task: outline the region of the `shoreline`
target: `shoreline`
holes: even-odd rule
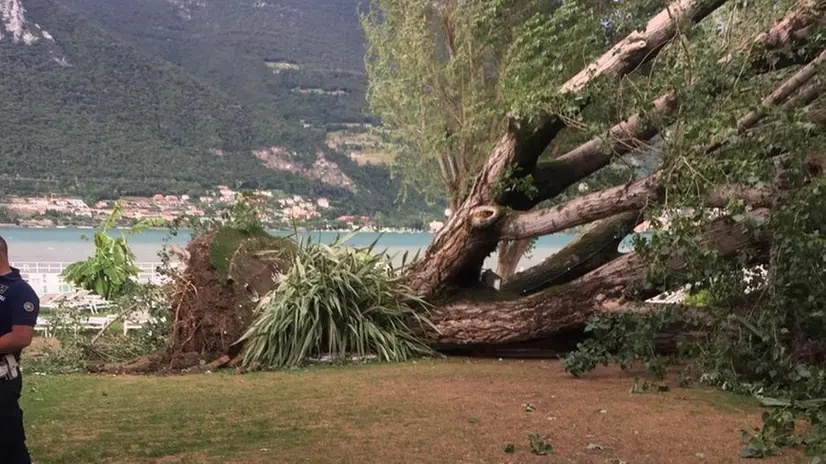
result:
[[[315,232],[350,233],[356,231],[367,233],[385,234],[389,233],[402,234],[434,234],[430,231],[415,229],[386,229],[378,230],[369,228],[357,229],[338,229],[316,228],[298,227],[297,232]],[[28,225],[22,225],[10,223],[0,223],[0,228],[13,229],[52,230],[64,230],[68,229],[91,230],[96,230],[98,227],[79,225],[58,225],[50,226]],[[148,227],[144,230],[151,231],[169,231],[168,227]],[[269,232],[293,232],[289,229],[271,228],[265,228]],[[112,231],[129,230],[129,227],[120,227],[116,226],[108,230]],[[178,231],[189,231],[192,229],[182,228]]]
[[[406,229],[386,228],[378,230],[370,228],[342,229],[315,228],[299,227],[295,231],[300,232],[321,232],[346,234],[358,231],[358,233],[395,234],[436,235],[438,231],[434,232],[418,229]],[[56,225],[50,226],[28,225],[24,225],[9,223],[0,223],[0,229],[41,230],[97,230],[96,226],[74,225]],[[563,231],[543,236],[544,237],[558,237],[573,236],[577,235],[578,231],[572,231],[569,233]],[[266,227],[265,230],[270,233],[292,233],[294,231],[289,229],[273,228]],[[144,230],[159,232],[171,230],[167,227],[148,227]],[[131,229],[128,227],[123,227],[115,226],[108,231],[125,231]],[[187,228],[180,228],[178,232],[187,232],[192,230]],[[137,237],[140,233],[134,235]]]

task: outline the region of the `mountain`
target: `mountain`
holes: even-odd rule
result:
[[[358,15],[359,0],[59,0],[64,4],[150,55],[159,57],[182,68],[230,94],[244,104],[256,106],[290,120],[303,120],[316,125],[369,122],[365,113],[364,94],[366,81],[363,70],[365,42]]]
[[[235,187],[280,189],[290,193],[329,196],[357,212],[392,212],[398,186],[385,167],[360,166],[325,145],[326,130],[342,124],[370,121],[363,111],[364,78],[360,71],[364,45],[353,0],[325,0],[313,8],[298,0],[272,2],[239,0],[231,2],[196,0],[1,0],[0,5],[0,160],[3,164],[0,193],[72,192],[94,198],[152,194],[156,192],[195,193],[222,183]],[[407,208],[424,207],[415,199]]]

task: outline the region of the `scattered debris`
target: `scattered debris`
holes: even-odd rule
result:
[[[523,404],[523,407],[526,412],[531,412],[535,411],[535,406],[529,403],[525,403],[527,404]]]
[[[549,443],[544,440],[539,438],[537,434],[533,433],[530,433],[529,436],[530,447],[533,454],[540,455],[545,455],[550,454],[553,450],[553,446]]]

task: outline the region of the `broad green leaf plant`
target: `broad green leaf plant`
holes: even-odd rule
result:
[[[86,260],[73,263],[66,268],[61,275],[65,281],[78,287],[92,292],[110,301],[125,295],[137,285],[136,279],[140,270],[135,264],[135,257],[128,245],[127,236],[142,232],[156,223],[152,220],[142,221],[117,237],[110,236],[109,232],[123,215],[124,205],[122,201],[118,201],[113,208],[112,213],[102,225],[94,234],[93,239],[95,247],[94,254]]]

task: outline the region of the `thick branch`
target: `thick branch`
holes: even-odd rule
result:
[[[751,52],[750,66],[754,69],[763,71],[781,68],[811,60],[813,57],[805,46],[811,34],[823,20],[822,14],[826,8],[826,3],[822,0],[799,0],[785,16],[774,24],[769,30],[761,33],[752,40],[742,43],[738,48],[739,52]],[[734,57],[733,53],[729,53],[718,61],[722,66],[730,63]]]
[[[636,114],[626,120],[615,125],[609,130],[607,147],[603,138],[597,137],[562,155],[556,159],[538,166],[535,171],[534,179],[539,191],[531,205],[513,205],[518,209],[527,209],[518,206],[532,206],[539,201],[553,198],[565,191],[569,186],[608,165],[614,157],[634,151],[644,146],[646,142],[658,134],[658,129],[643,123],[643,114]],[[658,119],[672,112],[677,106],[677,98],[673,91],[654,100],[649,119]]]
[[[721,208],[726,206],[729,201],[737,199],[741,200],[745,203],[754,207],[767,207],[771,205],[775,198],[775,194],[771,188],[757,188],[731,184],[718,186],[710,192],[707,202],[707,206]]]
[[[562,249],[547,258],[543,262],[504,281],[501,291],[514,294],[518,293],[523,295],[537,292],[551,286],[565,283],[575,279],[621,256],[618,247],[621,242],[640,220],[642,216],[640,212],[629,211],[592,224]]]
[[[512,121],[508,131],[495,145],[491,155],[476,178],[466,200],[436,236],[419,263],[409,270],[407,284],[422,297],[434,297],[453,285],[465,285],[475,282],[484,259],[495,249],[499,238],[469,227],[469,222],[474,210],[481,206],[494,204],[493,187],[500,181],[509,166],[521,167],[526,172],[532,172],[539,156],[564,126],[560,118],[550,115],[536,117],[534,125],[523,121]],[[676,33],[681,22],[689,20],[696,22],[701,20],[722,4],[726,0],[713,0],[705,2],[690,0],[677,0],[652,20],[644,31],[632,33],[625,41],[636,43],[633,50],[628,49],[621,55],[625,61],[608,58],[613,52],[607,53],[596,62],[597,66],[588,72],[587,78],[577,74],[560,88],[560,92],[570,92],[580,88],[595,78],[605,75],[620,76],[656,56],[659,51]],[[673,15],[674,10],[680,14]]]
[[[802,41],[807,39],[811,30],[813,25],[821,21],[820,15],[826,7],[826,3],[822,0],[803,0],[798,2],[792,13],[786,16],[780,21],[775,24],[770,31],[761,34],[757,37],[756,42],[769,49],[778,49],[783,44],[791,44]]]
[[[770,108],[785,102],[784,108],[793,103],[803,103],[807,101],[809,94],[818,92],[812,90],[790,98],[810,82],[817,74],[818,69],[826,59],[826,49],[813,60],[799,70],[762,100],[760,106],[738,119],[736,126],[725,134],[718,137],[706,146],[703,153],[710,154],[723,146],[734,136],[743,133],[752,128],[765,118]]]
[[[593,63],[568,80],[561,88],[561,93],[576,92],[597,78],[606,75],[622,75],[633,71],[636,67],[652,58],[678,33],[680,24],[690,21],[697,23],[723,4],[727,0],[712,0],[708,1],[688,0],[680,0],[670,4],[648,22],[644,31],[633,32],[611,48]]]
[[[648,22],[645,30],[632,32],[588,67],[565,82],[559,89],[560,93],[576,92],[589,83],[603,76],[622,76],[654,58],[659,52],[676,34],[681,24],[688,21],[699,22],[727,0],[678,0],[673,2]],[[496,183],[501,177],[506,166],[516,162],[520,164],[532,164],[556,135],[564,126],[556,116],[547,115],[538,119],[534,130],[525,130],[529,125],[524,122],[514,121],[508,133],[498,141],[487,164],[476,180],[475,185],[487,187]]]
[[[515,241],[500,241],[498,249],[498,261],[496,273],[505,281],[511,278],[516,271],[519,262],[531,244],[531,239],[524,239]]]
[[[658,198],[659,190],[654,184],[642,185],[648,180],[630,186],[620,187],[586,196],[584,203],[572,202],[547,211],[521,215],[522,223],[515,219],[513,224],[503,226],[504,234],[516,233],[523,238],[534,232],[563,230],[573,220],[572,215],[580,215],[579,219],[587,223],[595,215],[603,215],[607,209],[614,212],[639,209],[640,205]],[[814,77],[817,69],[826,56],[826,51],[793,75],[762,101],[762,106],[739,119],[736,131],[742,133],[756,125],[765,115],[768,108],[787,100]],[[598,163],[606,163],[609,156],[606,152],[602,157],[592,155],[600,149],[595,140],[591,141],[552,163],[556,170],[553,179],[573,180],[577,172],[581,172]],[[738,198],[753,206],[770,205],[775,197],[769,189],[758,189],[731,185],[719,187],[711,192],[707,202],[711,206],[724,206],[729,199]],[[632,144],[639,117],[615,126],[613,133],[616,149],[620,150]],[[802,92],[790,101],[804,102],[810,100],[817,91]],[[655,108],[662,112],[666,110],[673,95],[666,95]],[[722,146],[722,141],[708,145],[704,151],[707,155]],[[559,184],[546,184],[541,192],[548,194],[559,188]],[[579,160],[579,164],[570,161]]]
[[[613,157],[634,151],[659,133],[658,128],[648,124],[643,124],[642,115],[638,113],[612,127],[607,134],[608,144],[604,142],[603,137],[596,137],[552,161],[542,164],[535,169],[534,180],[540,192],[534,199],[516,197],[509,206],[526,211],[541,201],[553,198],[575,183],[609,164]],[[767,32],[761,33],[750,42],[773,50],[789,45],[793,38],[806,36],[793,31],[806,30],[822,18],[826,4],[822,1],[803,0],[797,4]],[[756,110],[743,117],[738,123],[738,130],[742,131],[751,127],[764,117],[766,108],[788,98],[792,93],[813,76],[812,69],[822,60],[819,56],[813,63],[800,71],[766,98],[763,103],[764,108]],[[666,117],[678,107],[676,93],[672,91],[661,96],[653,102],[649,120],[655,120]],[[799,102],[809,102],[819,92],[808,88],[804,95],[793,100]],[[779,68],[780,63],[772,67],[754,65],[757,71],[762,72]],[[765,53],[752,52],[753,56],[763,57]],[[797,62],[784,62],[782,66],[789,66]]]
[[[812,58],[812,54],[804,50],[804,53],[798,53],[795,49],[804,44],[809,38],[811,33],[823,25],[823,13],[826,8],[826,3],[822,0],[800,0],[795,6],[793,10],[780,21],[776,23],[770,30],[757,37],[756,44],[765,51],[770,51],[759,56],[763,59],[753,61],[751,66],[762,68],[776,68],[807,61]],[[791,51],[787,48],[784,54],[783,47],[790,47]]]
[[[625,185],[610,188],[576,198],[566,203],[552,208],[505,216],[498,225],[500,238],[511,240],[550,234],[595,221],[618,213],[641,210],[650,203],[659,201],[663,193],[658,172],[647,178]],[[724,185],[715,188],[709,195],[706,204],[710,207],[724,207],[729,200],[740,199],[753,206],[761,207],[770,205],[772,200],[771,189],[763,189],[751,188],[738,185]]]
[[[610,188],[582,196],[560,205],[551,208],[506,216],[498,225],[500,238],[509,240],[545,235],[564,230],[628,211],[639,211],[650,203],[658,200],[660,196],[658,176],[652,176],[633,183]]]
[[[648,265],[637,253],[629,253],[588,274],[568,284],[553,287],[530,296],[508,301],[490,301],[462,300],[439,307],[431,315],[431,319],[439,330],[439,334],[431,334],[433,341],[439,343],[497,343],[536,339],[568,328],[583,325],[591,315],[621,311],[623,307],[628,308],[622,298],[626,292],[643,284]],[[730,256],[738,251],[765,241],[765,237],[756,237],[741,225],[724,218],[712,221],[702,237],[703,242],[723,256]],[[765,208],[750,213],[750,220],[765,221],[769,213]],[[669,266],[677,270],[685,264],[675,259]]]
[[[826,49],[819,54],[819,55],[782,84],[762,101],[760,107],[750,112],[738,120],[736,126],[737,133],[741,133],[752,127],[759,121],[766,116],[766,111],[770,108],[784,101],[801,88],[814,77],[817,72],[819,67],[826,59]]]
[[[784,111],[788,111],[796,107],[804,107],[815,101],[822,91],[823,85],[818,78],[809,83],[797,93],[794,97],[790,99],[781,106]]]

